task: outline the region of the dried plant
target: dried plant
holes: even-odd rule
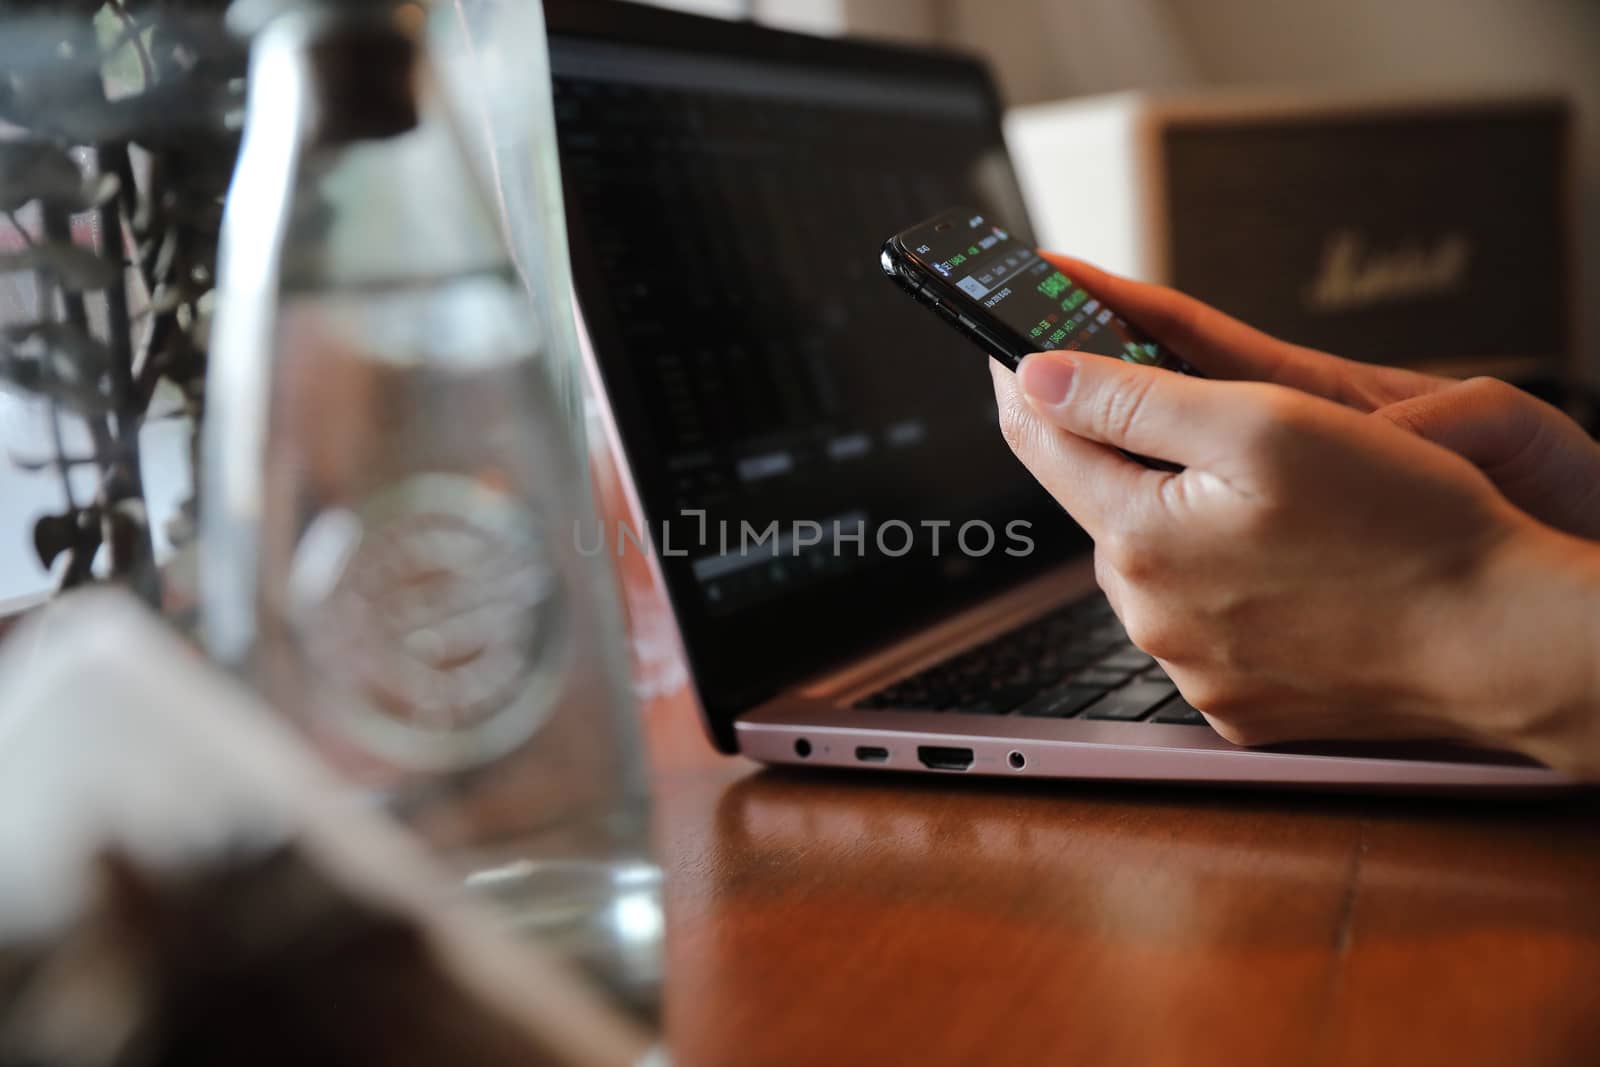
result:
[[[244,87],[244,50],[223,31],[224,0],[0,0],[0,274],[32,278],[31,310],[0,329],[0,383],[43,399],[52,431],[51,454],[42,458],[13,457],[25,467],[60,478],[66,509],[38,520],[32,533],[38,556],[47,569],[64,559],[62,588],[93,580],[99,558],[106,574],[130,582],[151,600],[159,595],[140,464],[139,432],[148,419],[186,416],[196,432],[202,409],[208,323],[223,199],[236,156]],[[169,532],[180,542],[191,534],[194,509],[192,497]],[[86,468],[95,471],[93,496],[81,500],[72,472]],[[79,420],[88,447],[71,451],[62,425]]]

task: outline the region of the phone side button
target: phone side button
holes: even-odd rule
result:
[[[1017,362],[1016,357],[1010,354],[1005,346],[996,341],[987,331],[963,315],[957,315],[956,322],[972,339],[1007,366],[1015,369]]]

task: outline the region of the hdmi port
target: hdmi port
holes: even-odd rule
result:
[[[917,753],[919,759],[925,767],[932,769],[955,771],[966,771],[974,761],[973,749],[938,746],[918,746]]]
[[[886,762],[890,756],[887,748],[876,746],[856,746],[855,751],[855,756],[858,761],[867,762]]]

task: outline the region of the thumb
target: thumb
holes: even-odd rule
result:
[[[1480,469],[1513,504],[1543,521],[1583,537],[1600,537],[1600,509],[1595,506],[1600,480],[1600,453],[1584,430],[1556,409],[1507,383],[1492,378],[1477,378],[1380,408],[1373,414],[1456,454]]]
[[[1457,454],[1490,474],[1537,459],[1544,449],[1543,438],[1551,421],[1539,402],[1506,383],[1492,378],[1474,378],[1442,390],[1413,397],[1379,408],[1374,414],[1412,433]]]
[[[1265,428],[1277,406],[1264,401],[1279,389],[1272,386],[1201,379],[1104,356],[1056,351],[1027,355],[1017,372],[1023,393],[1037,412],[1073,435],[1186,467],[1213,468],[1237,456],[1251,433]]]

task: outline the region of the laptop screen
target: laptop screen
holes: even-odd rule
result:
[[[1006,156],[992,89],[981,67],[963,59],[830,41],[615,4],[579,29],[564,25],[561,4],[551,5],[551,61],[575,283],[583,316],[704,703],[717,725],[795,682],[850,659],[1080,552],[1087,543],[1012,457],[999,434],[985,356],[881,277],[877,252],[888,235],[954,205],[970,205],[1027,232],[1020,194]]]

